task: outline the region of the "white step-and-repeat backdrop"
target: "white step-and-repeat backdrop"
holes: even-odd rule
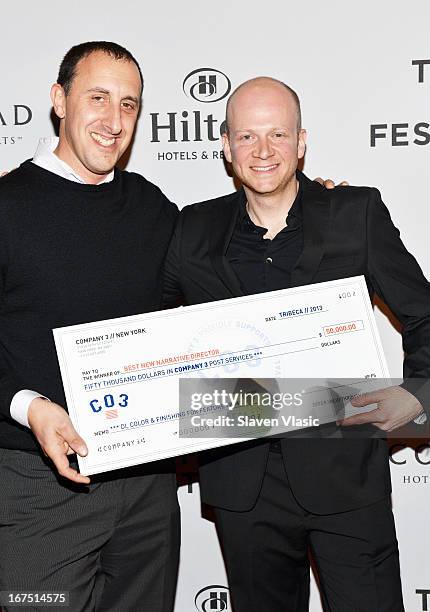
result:
[[[356,184],[379,187],[406,244],[420,262],[427,277],[430,273],[429,232],[430,90],[430,5],[428,0],[412,0],[408,3],[368,0],[352,3],[330,0],[324,3],[310,0],[298,2],[243,0],[216,3],[196,0],[141,2],[131,0],[59,4],[50,0],[39,2],[2,2],[0,46],[0,169],[7,169],[32,156],[40,136],[51,135],[49,88],[56,77],[60,59],[72,45],[87,40],[113,40],[129,48],[140,62],[146,81],[143,111],[127,168],[142,173],[181,206],[232,191],[235,187],[222,162],[219,134],[228,89],[256,75],[271,75],[287,82],[299,92],[302,102],[304,125],[310,133],[304,171],[311,177],[319,175]],[[424,439],[409,446],[401,443],[392,450],[393,504],[397,523],[406,611],[412,612],[430,611],[430,579],[428,515],[430,496],[430,450]],[[176,612],[231,611],[229,592],[213,524],[201,517],[198,484],[184,484],[179,490],[183,519],[183,542]],[[401,376],[401,339],[385,315],[378,311],[377,318],[392,376]],[[322,610],[315,586],[311,603],[312,612]],[[189,464],[182,465],[184,483],[191,479]]]

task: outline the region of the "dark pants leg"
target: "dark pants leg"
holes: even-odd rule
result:
[[[267,470],[258,500],[253,509],[247,512],[233,512],[221,509],[215,510],[217,528],[224,554],[234,612],[304,612],[308,611],[309,589],[309,565],[306,532],[303,511],[296,503],[287,484],[281,454],[269,453]]]
[[[219,509],[215,512],[218,530],[224,553],[234,612],[307,612],[309,596],[309,573],[308,552],[311,547],[317,565],[325,612],[403,612],[397,544],[389,498],[372,505],[353,511],[325,516],[313,515],[299,505],[291,492],[281,455],[270,451],[265,477],[261,492],[254,508],[247,512],[235,512]]]
[[[122,484],[124,499],[122,510],[113,535],[103,548],[100,557],[101,570],[105,578],[100,604],[96,608],[97,612],[113,612],[133,610],[144,612],[169,612],[173,610],[179,559],[180,531],[179,508],[176,495],[176,484],[170,474],[128,478]]]
[[[334,515],[309,517],[309,538],[312,551],[317,567],[321,585],[322,596],[325,612],[404,612],[401,587],[398,549],[390,500],[386,498],[377,503],[352,511]]]
[[[179,515],[174,474],[146,474],[143,467],[94,478],[94,482],[88,487],[76,486],[63,480],[59,481],[50,467],[37,455],[0,449],[0,480],[2,488],[0,499],[0,590],[70,592],[70,607],[53,609],[75,612],[92,612],[98,610],[116,610],[138,609],[144,612],[167,612],[172,610],[179,549]],[[20,608],[23,612],[38,612],[45,609],[34,605]]]

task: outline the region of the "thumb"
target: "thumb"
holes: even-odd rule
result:
[[[69,425],[67,429],[62,432],[62,436],[72,450],[78,454],[79,456],[84,457],[88,455],[88,449],[86,444],[82,437],[78,434],[72,425]]]
[[[378,410],[376,409],[368,412],[360,413],[346,418],[337,423],[343,426],[358,425],[377,422],[379,414]]]

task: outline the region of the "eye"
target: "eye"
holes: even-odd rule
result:
[[[122,106],[125,110],[129,111],[133,111],[136,110],[136,105],[132,102],[123,101]]]
[[[250,141],[252,138],[251,134],[242,134],[238,136],[239,141]]]
[[[275,139],[281,139],[286,137],[286,133],[281,131],[278,131],[273,134],[273,135]]]

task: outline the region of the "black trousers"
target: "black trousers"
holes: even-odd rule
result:
[[[217,508],[215,512],[217,527],[224,553],[234,612],[308,612],[309,602],[310,567],[309,550],[315,562],[323,607],[326,612],[404,612],[402,597],[397,543],[390,499],[386,498],[372,505],[347,512],[329,515],[315,515],[308,512],[297,503],[290,488],[281,453],[270,452],[262,489],[254,509],[246,512],[234,512]]]
[[[127,469],[93,477],[90,486],[75,485],[58,477],[44,459],[36,454],[0,449],[0,591],[41,592],[59,593],[67,591],[71,594],[69,607],[54,607],[49,610],[66,610],[70,612],[172,612],[173,608],[179,555],[180,525],[175,475],[166,469],[164,474],[161,463]],[[18,608],[24,612],[43,611],[45,607],[33,605]]]

